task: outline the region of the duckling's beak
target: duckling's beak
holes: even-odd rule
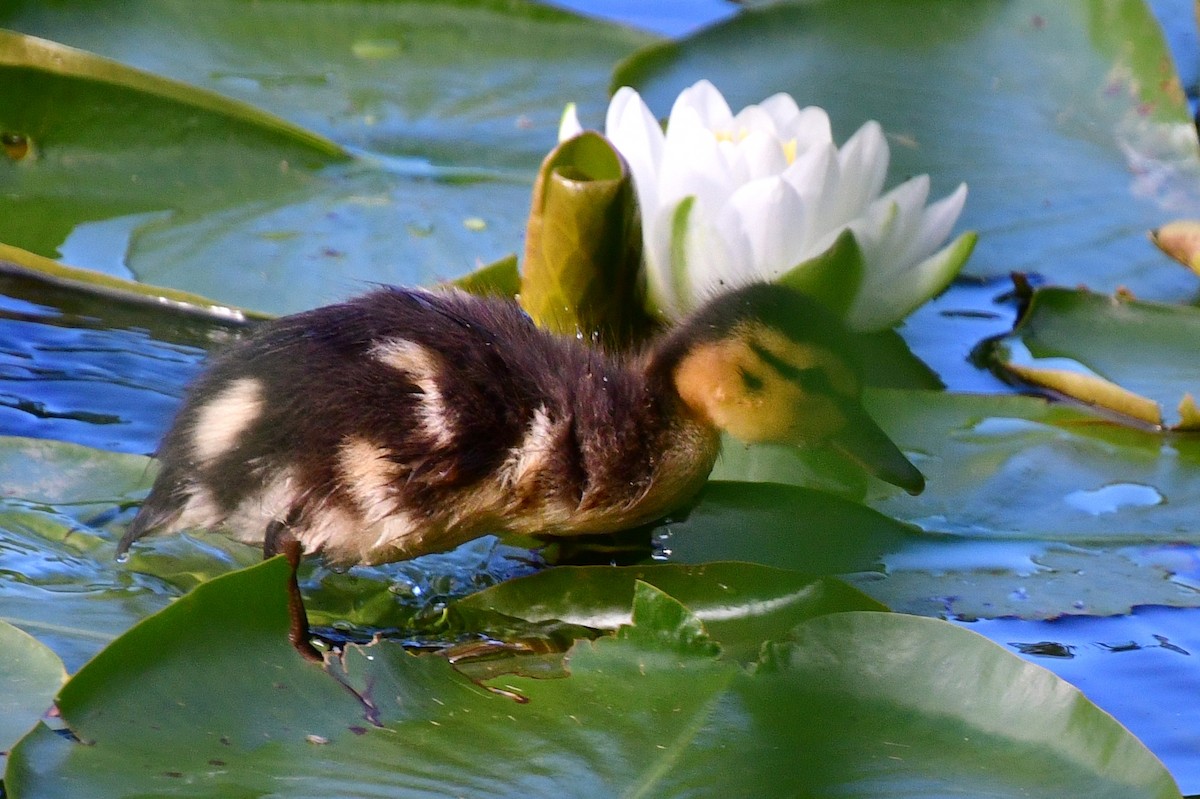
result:
[[[870,473],[883,480],[902,488],[911,495],[921,494],[925,486],[925,477],[907,458],[888,436],[860,406],[854,404],[841,408],[848,418],[846,426],[831,439],[830,443]]]

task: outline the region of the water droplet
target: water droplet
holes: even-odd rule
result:
[[[1074,508],[1095,516],[1107,513],[1113,513],[1125,508],[1152,507],[1163,503],[1165,499],[1158,490],[1150,486],[1132,483],[1112,483],[1096,489],[1074,491],[1064,498],[1066,503]]]
[[[118,564],[123,564],[129,561],[130,555],[128,551],[117,554],[115,559]]]

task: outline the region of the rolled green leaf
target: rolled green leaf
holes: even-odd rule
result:
[[[639,274],[641,251],[640,225],[635,194],[627,166],[605,138],[594,132],[586,132],[559,145],[542,163],[535,186],[528,225],[520,297],[521,304],[540,326],[561,334],[584,336],[613,349],[635,343],[650,326],[642,308]]]

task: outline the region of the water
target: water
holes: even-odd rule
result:
[[[2,277],[0,285],[0,434],[69,441],[111,451],[151,453],[174,413],[187,381],[195,374],[208,348],[236,334],[236,328],[201,323],[194,320],[166,318],[158,309],[150,310],[99,299],[90,301],[16,277]]]

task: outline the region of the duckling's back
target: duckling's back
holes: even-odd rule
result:
[[[144,535],[190,528],[223,528],[246,542],[260,543],[269,525],[283,522],[310,552],[323,551],[331,561],[347,563],[392,561],[449,548],[484,533],[504,531],[558,534],[610,531],[651,520],[703,482],[717,449],[715,434],[678,416],[675,396],[649,384],[641,372],[571,340],[552,337],[537,329],[514,304],[456,293],[384,288],[347,302],[275,320],[215,360],[194,384],[159,452],[160,473],[146,502],[121,542],[119,552]]]

